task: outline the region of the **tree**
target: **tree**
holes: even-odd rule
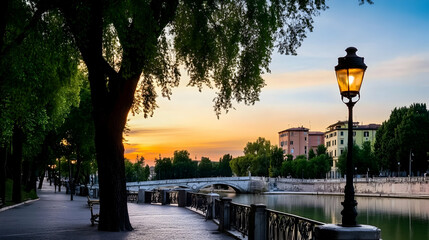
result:
[[[172,179],[174,175],[173,168],[173,166],[170,158],[165,158],[161,159],[161,158],[155,160],[155,170],[156,178],[157,180],[168,179]]]
[[[146,168],[144,165],[144,157],[140,157],[140,159],[137,155],[136,160],[133,164],[130,160],[126,159],[125,160],[125,165],[126,181],[129,182],[134,182],[147,181],[150,173],[149,167],[150,166],[146,165],[148,169],[147,171]],[[149,173],[147,172],[149,170]]]
[[[282,164],[284,160],[283,155],[283,149],[278,147],[279,146],[274,146],[272,149],[271,157],[270,161],[269,176],[272,177],[277,177],[281,175],[281,170]]]
[[[72,105],[77,105],[81,80],[78,76],[78,60],[77,51],[71,43],[63,40],[68,37],[61,24],[62,18],[56,13],[45,14],[43,22],[35,23],[32,29],[25,30],[24,22],[19,21],[11,12],[7,12],[2,26],[6,28],[5,32],[1,29],[2,36],[0,62],[0,104],[2,111],[0,111],[0,145],[12,147],[5,151],[14,151],[10,162],[13,167],[13,201],[20,202],[21,183],[25,184],[27,189],[35,189],[38,172],[45,167],[47,150],[45,138],[63,123]],[[10,1],[9,10],[13,10],[16,15],[26,19],[30,18],[31,13],[30,7],[19,1]],[[16,34],[23,31],[27,31],[27,37],[19,41],[19,46],[9,41],[14,39]],[[6,164],[4,158],[0,156],[2,165]],[[0,177],[2,184],[5,177]]]
[[[173,161],[173,165],[174,177],[176,179],[188,178],[192,178],[197,176],[197,162],[193,162],[188,151],[187,150],[183,150],[177,151],[177,149],[174,153]]]
[[[230,165],[231,159],[232,161],[232,157],[230,154],[226,154],[221,158],[219,159],[218,170],[218,176],[231,177],[232,175],[232,171]]]
[[[126,191],[122,136],[128,113],[132,108],[135,112],[142,111],[147,116],[151,115],[156,106],[155,80],[161,86],[163,96],[170,96],[172,87],[178,85],[180,75],[178,69],[179,64],[183,64],[190,74],[191,79],[189,85],[201,88],[205,84],[219,89],[215,102],[215,110],[217,114],[232,107],[232,100],[249,104],[256,102],[264,82],[260,74],[269,70],[268,65],[275,45],[281,53],[296,54],[295,50],[306,36],[306,32],[313,29],[313,17],[326,8],[325,1],[232,1],[188,1],[168,0],[139,1],[79,0],[75,1],[33,0],[39,19],[45,9],[58,9],[64,16],[67,28],[73,35],[73,40],[78,48],[89,72],[94,116],[97,159],[99,169],[100,191],[100,213],[99,230],[119,231],[132,229],[129,219],[126,201]],[[141,74],[143,78],[135,99],[136,90]]]
[[[273,176],[278,176],[279,173],[280,175],[281,163],[283,160],[283,151],[277,146],[271,145],[269,141],[264,138],[259,137],[255,142],[248,142],[244,149],[244,156],[235,158],[231,160],[230,165],[232,170],[236,175],[241,176],[246,176],[250,170],[252,175],[261,176],[269,176],[270,173],[272,177]]]
[[[383,122],[382,126],[377,130],[376,139],[374,146],[376,156],[379,161],[378,164],[381,169],[396,172],[398,167],[398,161],[401,167],[408,172],[410,161],[409,162],[410,153],[414,154],[414,159],[411,166],[412,168],[412,172],[424,172],[428,169],[427,154],[429,151],[429,113],[425,104],[413,104],[409,107],[395,108],[387,121]]]
[[[207,177],[211,177],[213,174],[213,165],[209,158],[205,157],[203,157],[202,156],[201,161],[198,166],[198,173],[199,177],[203,178]]]

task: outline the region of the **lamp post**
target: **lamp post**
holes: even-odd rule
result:
[[[72,172],[72,168],[77,161],[78,160],[72,159],[70,160],[69,161],[69,179],[70,195],[70,200],[73,201],[74,187],[74,181],[72,177],[73,171]]]
[[[347,105],[349,114],[348,125],[348,145],[346,169],[346,176],[345,197],[344,202],[341,203],[344,207],[341,213],[342,215],[342,226],[347,227],[351,227],[358,226],[356,221],[357,213],[356,208],[357,202],[354,198],[355,194],[353,184],[353,162],[352,158],[353,142],[353,119],[352,117],[353,113],[352,109],[356,102],[360,101],[360,90],[364,75],[364,73],[367,67],[364,63],[364,58],[356,56],[357,49],[353,47],[346,48],[347,56],[338,58],[338,64],[335,68],[337,80],[340,91],[342,101]]]

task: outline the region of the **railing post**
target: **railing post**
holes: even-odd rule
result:
[[[140,189],[139,188],[138,193],[137,203],[144,203],[145,201],[145,191],[144,189]]]
[[[266,205],[262,204],[251,204],[251,206],[249,218],[248,239],[251,240],[266,240],[267,238],[267,228]]]
[[[232,201],[232,198],[222,198],[221,200],[220,207],[219,226],[219,230],[221,231],[225,231],[230,230],[231,225],[230,224],[231,214],[230,209],[230,205]]]
[[[208,195],[208,199],[207,203],[208,207],[207,211],[208,219],[213,219],[215,215],[215,200],[218,199],[219,199],[219,194],[215,193],[209,193]]]
[[[178,192],[178,197],[177,195],[178,201],[178,207],[186,207],[187,195],[186,197],[187,193],[186,195],[187,190],[183,189],[179,189]]]
[[[161,197],[161,205],[165,205],[168,204],[168,199],[167,190],[162,189],[161,191],[160,189]]]

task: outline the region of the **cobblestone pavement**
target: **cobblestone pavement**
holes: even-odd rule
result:
[[[42,239],[46,240],[53,239],[101,239],[105,240],[114,239],[131,239],[166,240],[173,239],[200,240],[211,239],[215,240],[232,239],[230,236],[217,231],[217,225],[211,221],[205,221],[204,217],[186,209],[173,206],[163,206],[157,205],[129,203],[128,207],[131,223],[135,230],[130,232],[101,232],[97,230],[97,225],[91,227],[90,218],[90,211],[88,206],[86,197],[74,196],[74,201],[70,201],[70,196],[65,194],[65,191],[55,193],[54,188],[45,182],[43,189],[38,191],[40,199],[36,201],[31,201],[9,209],[0,212],[0,239]]]

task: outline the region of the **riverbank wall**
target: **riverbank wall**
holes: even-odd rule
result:
[[[421,178],[367,178],[355,179],[354,183],[355,193],[358,195],[367,195],[401,197],[401,196],[428,197],[429,195],[429,179],[420,177]],[[273,178],[269,180],[270,191],[275,191],[312,193],[343,194],[346,182],[345,179],[323,179],[309,180],[303,179]]]

